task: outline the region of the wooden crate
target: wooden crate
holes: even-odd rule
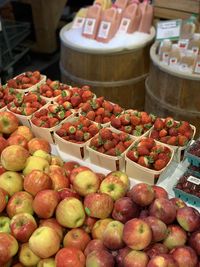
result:
[[[192,14],[197,14],[200,19],[199,12],[200,14],[200,1],[198,0],[153,0],[154,10],[154,16],[155,18],[168,19],[176,19],[180,18],[182,19],[186,19]]]

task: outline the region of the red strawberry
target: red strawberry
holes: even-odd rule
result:
[[[106,140],[104,144],[103,145],[103,146],[106,151],[114,147],[115,147],[115,145],[112,140]]]
[[[23,99],[23,101],[24,103],[29,102],[38,101],[38,96],[36,94],[30,93],[26,95],[25,95]]]
[[[158,159],[162,159],[166,162],[168,162],[170,158],[168,154],[169,153],[165,153],[163,152],[158,154]]]
[[[113,105],[108,101],[104,100],[103,104],[101,105],[105,108],[104,109],[110,112],[114,111],[113,110]]]
[[[125,125],[129,125],[130,123],[130,116],[131,118],[130,114],[123,114],[120,116],[121,122],[121,124],[125,126]]]
[[[75,134],[76,130],[76,127],[72,125],[70,127],[69,125],[68,132],[70,134]]]
[[[133,140],[128,140],[124,142],[124,146],[126,149],[132,144]]]
[[[21,81],[22,84],[26,84],[30,83],[30,78],[24,76]]]
[[[142,125],[137,125],[135,128],[134,132],[133,130],[133,135],[136,136],[141,136],[143,134],[144,130]]]
[[[86,116],[87,119],[94,121],[95,119],[95,112],[93,111],[89,111]]]
[[[54,117],[48,119],[50,127],[51,128],[58,124],[59,122],[60,121],[56,118],[52,118]]]
[[[164,147],[162,145],[156,144],[151,150],[151,152],[154,152],[158,154],[164,151]]]
[[[149,168],[150,166],[148,159],[146,156],[140,156],[138,159],[137,163],[142,166],[145,167]]]
[[[92,137],[90,133],[86,132],[84,132],[84,136],[83,137],[84,141],[87,141]]]
[[[106,117],[104,117],[102,121],[103,124],[108,123],[110,122],[110,118]]]
[[[82,100],[79,94],[75,94],[71,96],[71,103],[73,107],[78,107],[78,106],[82,101]]]
[[[50,112],[55,114],[60,110],[60,106],[57,104],[52,104],[48,106],[49,113]]]
[[[163,143],[166,143],[166,145],[168,141],[170,137],[171,136],[164,136],[166,137],[161,137],[159,141]]]
[[[178,145],[181,146],[186,146],[188,142],[189,141],[187,137],[183,135],[179,135],[178,138]]]
[[[93,98],[93,93],[89,90],[84,90],[81,96],[82,97],[82,101],[85,102]]]
[[[99,115],[103,116],[104,114],[104,108],[103,107],[99,107],[96,111],[96,113],[95,111],[96,115]]]
[[[113,136],[112,135],[112,131],[110,129],[106,128],[102,128],[101,130],[100,128],[99,135],[101,136],[102,140],[106,140],[104,141],[108,140],[112,140]]]
[[[100,96],[102,97],[98,97],[96,100],[96,103],[98,103],[98,107],[102,106],[102,105],[104,101],[104,96]]]
[[[53,91],[49,90],[47,92],[46,90],[45,97],[51,98],[52,96],[53,98]]]
[[[116,153],[115,148],[113,148],[109,149],[106,153],[108,155],[112,156],[116,156]]]
[[[112,132],[112,138],[116,140],[117,144],[120,140],[120,135],[114,132]]]
[[[97,148],[101,146],[102,145],[102,141],[100,137],[99,139],[99,136],[96,136],[92,138],[90,142],[90,147],[95,148]]]
[[[96,135],[99,131],[99,129],[97,125],[95,124],[93,124],[88,127],[88,131],[92,136]]]
[[[35,71],[31,74],[38,79],[39,81],[41,77],[41,76],[39,71]]]
[[[122,142],[124,142],[130,140],[130,136],[126,133],[122,132],[124,133],[120,133],[119,137]]]
[[[102,146],[98,148],[97,147],[97,151],[101,153],[105,153],[106,152],[104,147]]]
[[[157,118],[154,123],[154,129],[159,131],[163,129],[164,127],[164,122],[161,118]]]
[[[151,151],[149,155],[150,158],[154,161],[156,161],[158,159],[158,155],[160,155],[154,151]]]
[[[120,114],[123,110],[118,104],[114,104],[113,107],[113,112],[116,116]]]
[[[98,108],[102,105],[99,104],[98,99],[92,99],[91,101],[90,99],[90,104],[93,110],[99,109]]]
[[[63,110],[59,111],[56,115],[59,120],[63,120],[65,117],[65,112],[66,111]]]
[[[61,137],[68,135],[67,134],[65,129],[63,128],[61,128],[57,130],[56,133]]]
[[[137,147],[137,151],[140,157],[141,156],[147,156],[151,153],[150,152],[147,147],[143,146],[141,146],[141,145]]]
[[[130,118],[131,122],[132,125],[135,126],[140,124],[141,122],[141,121],[140,117],[136,116],[137,115],[132,114]]]
[[[83,103],[81,107],[82,111],[85,112],[89,112],[91,110],[91,106],[90,106],[89,102],[85,102],[87,103]]]
[[[184,135],[185,132],[191,129],[190,124],[189,123],[185,121],[181,121],[180,124],[179,128],[178,126],[178,131],[179,133]]]
[[[112,114],[111,112],[105,109],[104,113],[104,117],[106,117],[111,118]]]
[[[150,135],[151,138],[158,140],[159,138],[159,132],[160,131],[153,129]]]
[[[129,150],[127,153],[127,157],[132,160],[132,161],[137,162],[137,161],[139,157],[138,152],[134,150]]]
[[[31,78],[30,76],[30,83],[34,85],[37,83],[38,83],[38,79],[37,78],[32,76]]]
[[[163,137],[167,136],[168,133],[166,129],[162,129],[161,131],[160,129],[159,136],[160,138]]]
[[[102,117],[101,115],[98,115],[96,116],[94,121],[97,123],[102,123],[103,122]]]
[[[171,117],[167,117],[164,122],[165,122],[165,125],[169,128],[173,127],[175,122],[173,118]]]
[[[131,134],[132,130],[132,126],[128,125],[124,126],[124,131],[127,133]]]
[[[146,146],[150,151],[153,147],[154,145],[155,147],[155,142],[153,138],[149,137],[148,138],[142,139],[139,144],[140,147],[140,145],[143,146],[141,145]]]
[[[145,112],[141,112],[141,123],[143,124],[147,124],[151,123],[151,117]]]
[[[164,168],[167,164],[167,162],[163,159],[157,159],[154,164],[154,169],[158,171]]]
[[[15,88],[19,87],[17,85],[17,84],[16,80],[12,79],[11,78],[8,82],[8,87]]]
[[[60,86],[60,82],[58,81],[52,81],[49,86],[51,87],[49,88],[52,88],[54,90],[58,89]]]
[[[78,141],[83,141],[84,139],[84,135],[83,131],[79,130],[77,130],[75,134],[75,139]]]
[[[178,129],[174,127],[171,127],[169,130],[169,135],[172,136],[177,136],[178,134]]]
[[[193,132],[192,127],[191,129],[185,132],[184,134],[188,139],[189,141],[191,139],[193,135]]]
[[[65,118],[66,118],[71,115],[72,115],[72,114],[71,110],[67,110],[65,113]]]
[[[178,137],[177,136],[173,136],[169,138],[167,142],[167,144],[175,146],[178,144]]]
[[[116,155],[118,155],[118,156],[122,154],[126,149],[123,144],[124,143],[118,143],[116,146]]]
[[[65,101],[62,105],[65,110],[67,110],[72,109],[72,105],[69,101]]]
[[[42,84],[41,86],[40,84],[39,91],[41,93],[46,93],[44,92],[49,91],[50,88],[49,87],[47,84]]]

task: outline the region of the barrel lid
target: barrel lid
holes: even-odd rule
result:
[[[72,23],[70,23],[61,28],[60,35],[61,43],[65,46],[77,51],[81,52],[85,52],[93,54],[107,54],[115,52],[121,52],[133,50],[142,48],[146,46],[152,42],[155,36],[155,29],[153,26],[151,29],[150,34],[143,33],[137,32],[133,34],[121,34],[113,38],[110,42],[105,44],[97,41],[86,38],[81,35],[81,29],[71,29]]]

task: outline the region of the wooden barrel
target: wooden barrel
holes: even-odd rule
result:
[[[69,29],[68,25],[62,29],[60,34],[61,42],[61,57],[60,62],[61,78],[63,82],[75,85],[90,85],[93,92],[94,91],[97,96],[104,96],[109,100],[120,105],[125,108],[133,108],[142,110],[144,109],[145,89],[145,80],[149,71],[150,58],[149,55],[150,46],[154,37],[154,34],[149,42],[145,45],[128,50],[109,52],[104,50],[99,52],[82,49],[75,47],[67,42],[64,37],[64,32]]]
[[[153,113],[157,115],[162,117],[171,116],[178,120],[187,120],[197,128],[196,138],[200,135],[200,75],[191,74],[187,74],[182,72],[178,72],[170,69],[166,66],[161,65],[155,52],[157,48],[157,44],[154,44],[151,49],[150,54],[152,61],[151,63],[149,76],[146,80],[145,110]]]

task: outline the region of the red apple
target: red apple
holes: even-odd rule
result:
[[[11,197],[14,193],[21,191],[22,189],[23,191],[23,179],[21,174],[16,172],[11,171],[7,171],[0,175],[0,188],[4,189]]]
[[[101,267],[114,267],[115,263],[112,254],[105,250],[95,250],[88,255],[86,259],[86,266],[88,267],[92,267],[96,266]]]
[[[140,211],[139,218],[143,219],[151,215],[149,215],[149,210],[147,209],[143,209]]]
[[[50,227],[55,230],[60,238],[61,241],[63,238],[63,231],[64,231],[63,227],[59,224],[55,218],[50,218],[48,219],[40,220],[39,225],[40,226],[46,226]]]
[[[13,136],[16,134],[19,134],[25,137],[27,141],[27,142],[31,140],[34,136],[29,127],[22,125],[21,125],[10,135]]]
[[[19,213],[12,217],[10,224],[11,232],[12,234],[18,241],[23,242],[27,242],[32,233],[36,230],[37,226],[37,224],[34,218],[31,214],[25,213]]]
[[[128,247],[125,247],[123,248],[119,250],[118,249],[118,253],[116,257],[115,258],[117,266],[118,267],[124,267],[124,263],[123,265],[124,259],[128,253],[132,251],[132,249]]]
[[[87,233],[91,233],[94,225],[96,223],[97,219],[89,216],[86,216],[85,220],[81,228],[87,232]]]
[[[31,154],[32,154],[37,150],[42,150],[48,153],[52,152],[51,151],[51,147],[49,143],[49,142],[44,139],[40,138],[32,138],[28,143],[28,149],[30,153]]]
[[[8,146],[8,143],[6,139],[2,136],[0,136],[0,154],[1,156],[1,152]]]
[[[146,248],[145,251],[149,257],[150,258],[151,258],[157,255],[162,254],[168,254],[169,250],[168,249],[164,244],[160,243],[155,243],[151,245]]]
[[[92,235],[93,239],[98,239],[103,240],[103,234],[108,224],[112,221],[114,220],[110,218],[107,218],[103,219],[97,220],[92,229]]]
[[[63,248],[59,250],[55,257],[55,261],[56,267],[85,267],[85,257],[82,251],[74,247],[66,247],[68,248]]]
[[[19,122],[18,118],[12,113],[7,111],[3,111],[5,112],[0,112],[0,132],[6,134],[10,134],[16,130],[18,128]]]
[[[89,241],[84,251],[84,255],[87,257],[90,253],[96,250],[106,250],[106,247],[104,245],[102,240],[98,239],[93,239]]]
[[[148,262],[147,267],[179,267],[179,266],[176,261],[175,261],[171,255],[165,254],[160,254],[156,255],[150,259],[149,264]]]
[[[7,139],[8,145],[19,145],[25,148],[26,149],[28,149],[28,142],[26,138],[22,135],[18,134],[14,134],[16,135],[11,136]]]
[[[52,217],[57,206],[59,202],[59,193],[53,190],[47,189],[48,190],[43,190],[37,193],[33,201],[33,208],[34,212],[38,215],[38,217],[46,219]]]
[[[189,239],[189,244],[196,252],[199,257],[200,255],[200,230],[197,231],[192,233]]]
[[[9,195],[4,189],[0,187],[0,213],[4,210],[7,204],[9,197]]]
[[[149,260],[147,254],[145,253],[146,252],[133,250],[127,254],[124,259],[123,264],[124,267],[146,267],[148,263]]]
[[[123,240],[127,246],[133,249],[137,250],[141,250],[145,248],[151,243],[152,239],[152,232],[150,226],[143,220],[141,219],[135,218],[125,223],[123,233]]]
[[[149,212],[151,216],[154,216],[161,220],[165,223],[168,224],[173,223],[176,217],[176,209],[174,205],[170,202],[170,200],[163,198],[158,198],[153,201],[149,208]]]
[[[157,218],[152,216],[147,216],[149,217],[144,218],[144,220],[150,227],[152,231],[152,240],[153,242],[157,242],[161,241],[166,238],[167,234],[168,233],[166,224],[164,222]]]
[[[112,217],[116,220],[120,221],[120,222],[124,223],[133,218],[138,217],[140,209],[138,205],[132,201],[129,197],[123,197],[115,201],[112,213]]]
[[[57,165],[50,165],[49,171],[49,175],[51,179],[52,183],[52,188],[55,190],[59,190],[63,188],[66,188],[70,186],[70,182],[68,177],[65,174],[64,168]]]
[[[168,230],[168,234],[163,242],[164,245],[170,250],[176,247],[185,245],[185,244],[187,240],[187,235],[185,231],[180,226],[176,225],[169,225],[167,229]]]
[[[87,245],[90,241],[91,239],[88,233],[86,233],[83,229],[79,228],[74,228],[76,229],[72,229],[69,231],[67,233],[64,237],[63,242],[63,246],[66,247],[75,247],[83,252],[85,249]]]
[[[59,190],[58,191],[59,195],[61,199],[62,200],[68,197],[74,197],[80,200],[81,198],[78,193],[73,190],[74,189],[68,188],[63,188]]]
[[[155,197],[156,198],[164,198],[168,199],[168,192],[162,187],[156,185],[152,185],[154,191]]]
[[[104,180],[106,176],[105,175],[105,174],[100,173],[96,173],[96,174],[98,177],[100,181],[100,183]]]
[[[90,171],[92,170],[88,167],[84,166],[77,166],[79,167],[74,167],[71,171],[70,177],[70,181],[72,184],[74,177],[76,177],[79,173],[80,172],[86,171]],[[74,164],[72,161],[72,165],[77,163],[74,162]],[[66,171],[66,163],[64,168],[65,168]]]
[[[11,235],[7,233],[1,233],[0,231],[0,266],[1,266],[5,264],[17,253],[18,249],[18,243],[15,238]]]
[[[152,186],[144,183],[141,183],[134,185],[131,189],[127,194],[128,198],[129,197],[137,204],[144,207],[150,205],[153,201],[155,197],[155,194]]]
[[[48,174],[40,170],[32,170],[29,174],[24,177],[24,190],[28,192],[34,196],[39,192],[43,190],[50,189],[52,188],[52,181]]]
[[[178,264],[179,267],[196,267],[198,263],[198,259],[196,253],[191,247],[186,246],[182,246],[174,249],[170,252],[173,257]]]
[[[60,246],[60,239],[56,231],[50,227],[46,226],[41,226],[34,231],[29,240],[29,246],[30,248],[38,257],[43,258],[47,258],[52,256],[59,250]]]
[[[175,205],[176,209],[182,208],[187,206],[185,202],[181,199],[176,197],[172,198],[169,200]]]
[[[116,178],[124,183],[126,190],[129,190],[130,186],[130,182],[129,178],[125,172],[119,171],[113,171],[109,173],[106,177],[106,178],[111,177],[112,177]]]
[[[20,171],[24,169],[26,162],[27,158],[29,157],[29,153],[26,149],[19,145],[10,145],[3,150],[1,154],[1,163],[4,168],[10,171]]]
[[[20,192],[16,192],[9,200],[6,209],[6,211],[9,217],[11,218],[15,215],[22,212],[28,213],[32,215],[33,215],[33,206],[32,208],[33,203],[33,199],[32,195],[27,192],[23,191],[18,191]]]
[[[102,219],[107,218],[108,218],[112,211],[113,207],[113,202],[112,197],[108,195],[105,193],[91,193],[87,195],[84,200],[84,207],[87,215],[93,217]]]
[[[4,173],[5,171],[6,173],[6,170],[1,164],[0,162],[0,175]]]
[[[184,207],[177,210],[177,220],[181,227],[185,230],[189,232],[192,232],[198,230],[200,225],[200,213],[195,209],[191,207]]]
[[[67,177],[70,177],[72,170],[79,167],[80,165],[78,162],[74,161],[68,161],[70,162],[65,162],[63,166],[66,172]]]

